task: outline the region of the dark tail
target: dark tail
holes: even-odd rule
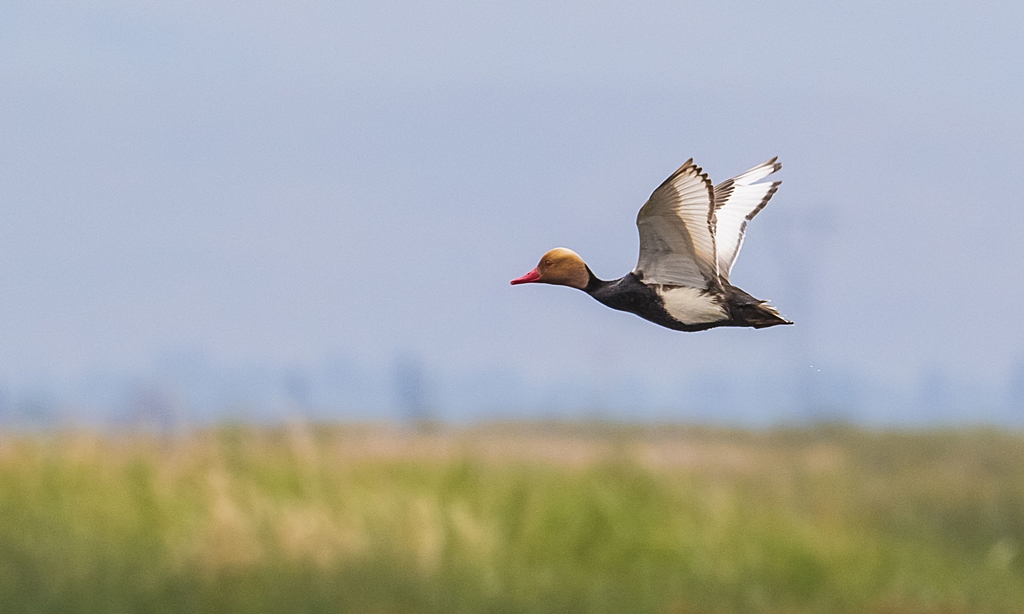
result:
[[[769,305],[764,301],[757,304],[745,305],[739,309],[733,311],[733,316],[739,326],[750,326],[756,328],[764,328],[779,325],[790,325],[794,323],[787,320],[780,315],[777,310]]]
[[[784,319],[775,308],[769,305],[767,301],[757,299],[737,287],[726,285],[725,289],[727,298],[729,304],[734,326],[748,326],[756,328],[764,328],[779,325],[790,325],[794,322]]]

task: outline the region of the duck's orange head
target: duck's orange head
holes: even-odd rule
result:
[[[590,281],[590,273],[584,261],[572,250],[565,248],[555,248],[544,254],[536,268],[521,277],[511,281],[512,285],[527,283],[545,283],[557,285],[564,285],[580,289],[585,289]]]

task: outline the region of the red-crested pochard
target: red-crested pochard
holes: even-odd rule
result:
[[[640,210],[637,219],[640,238],[640,255],[636,268],[624,277],[611,281],[599,280],[576,253],[566,248],[555,248],[543,255],[538,266],[522,277],[512,280],[511,284],[542,283],[570,286],[584,291],[606,306],[635,314],[654,323],[676,330],[697,331],[723,326],[746,326],[760,328],[793,323],[783,318],[773,307],[729,283],[729,276],[743,241],[746,223],[762,210],[782,182],[756,183],[782,168],[776,157],[742,174],[713,186],[706,173],[690,159],[659,186]]]

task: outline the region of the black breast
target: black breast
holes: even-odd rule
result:
[[[609,281],[603,281],[591,276],[591,281],[585,291],[601,303],[611,308],[632,313],[657,324],[677,330],[691,330],[692,327],[683,324],[670,316],[664,307],[663,300],[652,288],[640,281],[636,275],[630,273],[620,279]]]
[[[611,308],[632,313],[659,325],[678,331],[694,332],[722,326],[740,325],[728,320],[699,324],[685,324],[674,318],[665,310],[663,298],[631,272],[620,279],[609,281],[598,280],[591,271],[590,284],[583,290],[603,304]]]

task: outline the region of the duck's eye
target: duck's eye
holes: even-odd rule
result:
[[[550,260],[546,260],[544,263],[545,266],[550,266],[552,265],[552,261]]]

